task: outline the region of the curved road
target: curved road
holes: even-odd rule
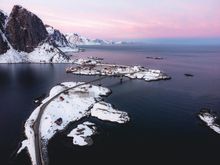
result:
[[[39,130],[41,122],[41,118],[45,109],[48,105],[49,104],[56,98],[61,94],[69,90],[76,88],[80,86],[94,82],[99,81],[108,77],[109,76],[105,76],[94,80],[82,83],[72,87],[66,89],[60,92],[51,98],[45,103],[40,107],[39,113],[33,125],[33,128],[35,136],[34,142],[35,144],[35,149],[36,159],[37,165],[45,165],[45,162],[43,156],[42,147],[40,131]]]
[[[34,142],[35,144],[35,149],[36,159],[37,165],[46,165],[46,164],[43,157],[42,147],[40,131],[39,130],[41,122],[41,118],[45,109],[51,102],[52,101],[56,98],[61,94],[67,91],[78,87],[84,85],[89,84],[94,82],[99,81],[108,77],[110,76],[104,76],[99,78],[91,81],[85,82],[72,87],[66,89],[58,93],[47,101],[47,102],[42,105],[41,105],[38,116],[33,124],[33,129],[35,136]],[[126,74],[131,74],[129,73],[125,73],[121,74],[117,74],[117,77],[121,77],[125,75]],[[133,72],[135,73],[139,72],[137,71],[138,72]]]

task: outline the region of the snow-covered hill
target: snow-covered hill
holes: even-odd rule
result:
[[[21,6],[15,5],[12,10],[9,16],[4,12],[0,10],[0,63],[55,63],[72,62],[68,56],[66,52],[79,52],[80,50],[77,45],[116,45],[127,44],[127,42],[117,41],[118,42],[104,40],[100,39],[91,39],[81,36],[76,33],[71,33],[64,35],[58,30],[49,25],[45,25],[39,17]]]
[[[79,45],[117,45],[128,44],[128,42],[122,41],[111,41],[99,39],[90,39],[86,37],[80,35],[76,33],[69,33],[65,34],[65,36],[68,42],[72,44]]]
[[[47,39],[47,41],[64,52],[79,52],[79,50],[77,46],[75,45],[77,44],[73,44],[67,41],[66,37],[58,30],[53,28],[52,26],[46,25],[45,26],[47,31],[49,35]]]
[[[0,11],[0,63],[68,63],[72,62],[68,56],[63,52],[77,52],[79,51],[78,47],[74,44],[69,43],[63,34],[59,31],[50,26],[45,26],[41,20],[37,16],[21,6],[15,5],[12,10],[12,11],[8,17],[4,12]]]
[[[0,63],[70,63],[72,62],[68,56],[67,56],[61,51],[59,49],[48,43],[43,43],[41,44],[31,52],[30,53],[24,52],[20,52],[12,48],[11,48],[5,53],[0,55]]]

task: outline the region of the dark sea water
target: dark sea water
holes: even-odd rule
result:
[[[71,138],[67,138],[66,135],[75,125],[71,125],[67,130],[56,135],[50,142],[48,148],[50,161],[50,165],[89,164],[183,164],[181,163],[190,164],[194,163],[199,164],[217,164],[220,160],[220,135],[214,132],[207,127],[196,117],[201,108],[206,107],[210,108],[217,112],[220,118],[220,46],[166,46],[153,45],[149,46],[117,46],[95,47],[87,47],[85,52],[78,54],[73,54],[77,57],[85,57],[90,56],[103,57],[106,62],[120,64],[139,65],[162,70],[173,78],[167,81],[147,82],[140,80],[132,80],[124,79],[122,85],[118,78],[108,78],[101,81],[102,85],[110,88],[114,92],[104,100],[111,103],[118,109],[128,112],[131,118],[130,122],[124,125],[101,121],[94,118],[89,119],[97,124],[99,133],[93,137],[94,145],[87,147],[81,147],[73,146]],[[45,64],[0,64],[0,164],[26,165],[30,163],[27,153],[25,151],[16,157],[14,154],[19,143],[23,136],[23,125],[25,121],[29,116],[36,106],[33,102],[33,99],[45,93],[47,94],[52,87],[58,83],[66,81],[85,81],[94,79],[96,77],[82,76],[77,76],[65,73],[65,69],[70,64],[59,64],[55,65]],[[163,57],[163,60],[158,60],[146,59],[146,56]],[[191,73],[195,77],[185,77],[184,73]]]

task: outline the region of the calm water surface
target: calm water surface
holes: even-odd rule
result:
[[[79,57],[86,57],[90,56],[103,57],[106,62],[120,64],[139,65],[162,70],[171,76],[172,80],[166,81],[150,82],[146,82],[139,80],[131,80],[125,79],[122,85],[117,78],[109,78],[101,81],[104,86],[108,87],[114,92],[106,100],[114,105],[119,109],[128,112],[131,118],[131,122],[127,124],[123,125],[100,121],[94,118],[88,118],[97,124],[98,128],[99,134],[94,137],[94,145],[87,147],[81,147],[73,146],[71,138],[67,138],[66,135],[76,125],[71,125],[67,130],[56,135],[50,142],[48,147],[50,160],[50,165],[89,164],[103,164],[103,162],[118,164],[118,163],[151,164],[168,163],[173,164],[186,163],[190,164],[193,162],[203,164],[207,162],[212,163],[219,161],[220,136],[209,129],[197,118],[197,114],[202,107],[207,107],[211,108],[220,114],[220,47],[214,46],[153,46],[125,46],[87,47],[85,52],[79,54],[75,54],[74,58]],[[16,157],[13,154],[23,136],[23,124],[29,116],[36,106],[33,102],[34,98],[44,93],[48,94],[50,88],[58,83],[66,81],[86,81],[96,78],[87,76],[75,76],[71,74],[66,74],[65,69],[70,64],[59,64],[55,65],[45,64],[0,64],[0,127],[1,131],[0,142],[0,152],[1,164],[8,164],[23,165],[30,164],[28,156],[25,152]],[[146,56],[164,57],[164,60],[157,60],[145,59]],[[189,78],[185,77],[183,73],[191,73],[196,76]]]

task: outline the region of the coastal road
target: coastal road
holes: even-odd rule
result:
[[[58,93],[54,96],[48,100],[48,101],[41,105],[38,116],[37,117],[33,125],[33,129],[35,136],[34,142],[35,144],[35,150],[37,165],[46,165],[43,155],[42,148],[41,136],[40,131],[41,118],[43,114],[46,107],[56,98],[61,94],[67,92],[67,91],[78,87],[84,85],[92,83],[98,81],[102,80],[108,77],[109,76],[105,76],[94,80],[82,83],[72,87],[66,89]]]
[[[34,123],[33,124],[33,129],[35,137],[34,140],[36,159],[37,165],[46,165],[43,155],[42,146],[40,130],[41,118],[43,114],[46,107],[56,98],[61,94],[67,92],[67,91],[78,87],[84,85],[99,81],[104,79],[110,76],[101,76],[103,77],[86,82],[82,83],[72,87],[66,89],[58,93],[54,96],[48,100],[48,101],[41,105],[38,115]],[[130,73],[124,73],[122,74],[117,74],[117,77],[121,77],[125,75]],[[134,73],[136,73],[135,71]]]

